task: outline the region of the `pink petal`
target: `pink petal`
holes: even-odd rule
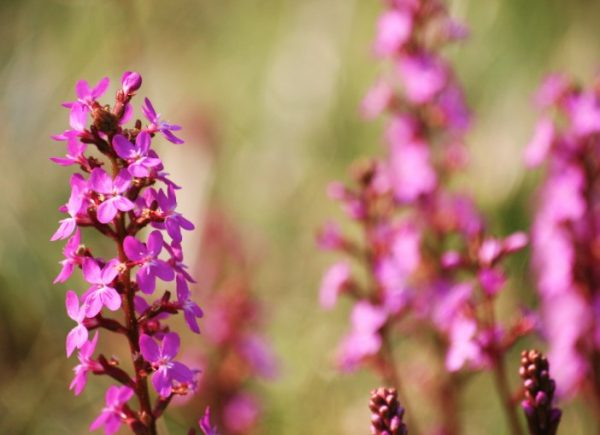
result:
[[[79,299],[76,293],[72,290],[68,290],[66,294],[66,308],[68,316],[73,320],[78,321],[79,319],[79,314],[80,308],[79,303]]]
[[[119,157],[126,160],[134,157],[135,153],[133,144],[122,135],[116,135],[113,139],[113,147]]]
[[[111,194],[113,189],[113,184],[112,180],[108,174],[101,168],[94,168],[90,176],[89,183],[92,190],[99,193],[107,194]]]
[[[100,294],[100,298],[103,305],[107,307],[109,310],[114,311],[118,310],[121,306],[122,301],[120,295],[116,291],[116,290],[110,287],[106,287]]]
[[[118,211],[115,205],[115,198],[110,198],[99,205],[97,209],[97,217],[98,221],[105,224],[111,222],[114,218]]]
[[[180,339],[177,333],[171,332],[172,333],[167,333],[163,339],[162,346],[162,356],[171,358],[175,357],[179,350],[180,344]]]
[[[147,255],[147,249],[145,245],[132,236],[127,236],[124,241],[123,246],[126,254],[129,260],[135,261],[139,261]]]
[[[97,263],[93,260],[89,258],[84,258],[82,269],[84,278],[88,283],[95,284],[99,284],[102,282],[101,277],[101,270]]]
[[[140,350],[145,360],[152,363],[156,362],[160,359],[161,353],[158,345],[153,338],[145,334],[140,337]]]
[[[78,325],[69,332],[66,339],[66,347],[67,357],[70,357],[75,348],[80,348],[87,342],[88,336],[88,330],[82,324]]]

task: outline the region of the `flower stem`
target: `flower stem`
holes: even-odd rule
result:
[[[148,388],[147,378],[144,372],[143,360],[141,356],[139,344],[139,330],[133,302],[134,298],[134,291],[131,285],[130,269],[126,268],[119,276],[119,280],[122,286],[124,296],[122,308],[125,314],[127,333],[133,364],[135,371],[135,393],[138,398],[140,406],[140,420],[147,429],[146,435],[157,435],[156,424],[156,420],[152,410]],[[119,260],[123,263],[127,263],[127,257],[124,250],[123,243],[126,235],[124,216],[121,216],[118,222],[117,235],[117,244],[119,256]]]
[[[509,386],[504,359],[501,355],[496,354],[494,365],[494,376],[496,387],[502,403],[504,411],[513,435],[525,435],[521,428],[515,406]]]
[[[413,410],[409,403],[408,396],[404,390],[395,362],[393,352],[387,331],[384,327],[381,333],[382,339],[382,345],[380,353],[383,365],[382,374],[384,381],[396,389],[399,398],[402,406],[406,412],[406,418],[409,424],[410,434],[417,435],[420,433]]]

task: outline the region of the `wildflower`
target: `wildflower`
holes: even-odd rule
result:
[[[87,342],[88,336],[88,330],[82,323],[85,318],[86,313],[84,307],[79,305],[79,299],[76,293],[71,290],[69,290],[66,295],[66,307],[69,317],[73,320],[77,322],[77,326],[71,330],[67,336],[66,343],[66,349],[68,358],[71,355],[75,348],[79,349]]]
[[[126,255],[135,265],[139,266],[136,276],[137,282],[143,293],[150,294],[155,291],[157,277],[165,281],[172,281],[174,278],[174,272],[167,262],[158,258],[163,246],[163,238],[160,231],[153,231],[149,236],[146,244],[142,243],[132,236],[127,236],[124,241],[123,245]]]
[[[102,194],[101,202],[97,210],[97,219],[102,223],[107,223],[113,220],[118,211],[126,212],[134,209],[134,204],[127,197],[123,195],[128,189],[131,183],[131,177],[127,169],[122,169],[114,180],[101,168],[95,168],[90,175],[90,188],[96,192]]]
[[[122,423],[127,417],[124,411],[124,405],[133,397],[134,392],[130,387],[126,386],[119,387],[115,386],[110,386],[107,391],[105,398],[106,404],[101,413],[92,423],[90,426],[90,430],[95,430],[103,426],[106,434],[112,434],[118,431]]]
[[[74,369],[75,375],[69,387],[70,390],[74,390],[74,395],[79,395],[83,390],[87,382],[87,372],[101,370],[102,368],[100,364],[92,358],[94,353],[98,338],[98,334],[97,331],[91,341],[86,341],[81,347],[78,353],[79,364]]]
[[[131,175],[135,177],[147,177],[151,172],[155,168],[161,164],[160,159],[147,156],[150,150],[151,138],[147,132],[143,131],[137,135],[134,145],[122,135],[116,135],[113,139],[113,145],[117,155],[128,162],[128,170]]]
[[[180,344],[179,336],[175,333],[166,333],[160,346],[149,335],[142,335],[140,338],[140,347],[142,354],[147,361],[151,363],[155,371],[152,376],[152,383],[158,393],[163,397],[167,397],[171,394],[174,381],[180,384],[185,383],[191,383],[193,379],[193,372],[183,364],[173,360],[179,350]]]
[[[114,311],[118,310],[121,305],[121,298],[117,292],[112,286],[113,281],[119,273],[119,264],[117,260],[113,260],[109,262],[101,269],[94,259],[86,258],[82,266],[84,278],[88,283],[93,284],[84,295],[84,306],[86,317],[94,317],[100,312],[103,306],[106,306],[109,310]]]
[[[148,98],[145,98],[142,110],[144,114],[150,123],[146,130],[150,133],[161,132],[167,140],[175,144],[180,144],[185,143],[180,139],[171,132],[181,130],[181,126],[170,124],[165,121],[160,121],[160,114],[157,114],[152,104]]]

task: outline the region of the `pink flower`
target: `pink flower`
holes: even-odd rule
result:
[[[151,124],[145,130],[151,133],[161,132],[167,140],[175,144],[181,144],[185,142],[171,132],[181,130],[181,126],[170,124],[165,121],[160,120],[160,114],[157,114],[152,104],[148,98],[145,98],[142,110],[144,114]]]
[[[200,427],[204,434],[205,435],[218,435],[218,432],[216,426],[212,427],[210,420],[210,409],[211,408],[207,407],[204,414],[203,418],[198,421],[198,423]]]
[[[118,386],[112,386],[108,388],[105,398],[106,405],[99,416],[94,420],[90,426],[90,432],[104,426],[105,434],[111,434],[116,433],[127,416],[123,411],[123,406],[133,397],[134,392],[130,387],[126,386],[116,387]]]
[[[109,77],[105,77],[99,81],[95,87],[91,88],[86,80],[82,80],[78,81],[75,88],[78,99],[77,102],[71,102],[63,103],[64,107],[72,108],[76,106],[79,106],[87,110],[91,110],[91,106],[95,101],[103,96],[107,89],[110,83]]]
[[[403,55],[398,61],[398,70],[402,78],[407,97],[412,103],[421,104],[431,101],[436,94],[440,92],[445,85],[447,80],[447,75],[446,68],[439,59],[425,53],[421,53],[414,55]]]
[[[92,172],[90,178],[90,187],[96,192],[102,194],[104,198],[98,207],[97,212],[98,221],[102,223],[108,223],[113,220],[118,211],[126,212],[133,209],[134,205],[127,197],[123,195],[127,190],[131,183],[131,177],[129,173],[126,169],[122,169],[114,180],[101,168],[95,168]]]
[[[344,242],[339,227],[336,223],[332,222],[327,222],[320,230],[317,235],[317,243],[320,248],[324,250],[333,250],[338,249],[342,247]]]
[[[66,347],[67,357],[70,357],[75,348],[80,349],[87,342],[88,336],[88,330],[82,323],[85,318],[85,311],[84,307],[79,305],[79,299],[76,293],[71,290],[68,290],[66,296],[66,307],[68,315],[71,319],[78,323],[76,327],[75,327],[68,333],[66,341]]]
[[[192,382],[194,376],[192,371],[182,363],[173,360],[179,350],[180,344],[179,336],[175,333],[166,333],[160,346],[149,336],[144,334],[140,338],[140,349],[143,356],[153,367],[156,371],[152,375],[152,383],[157,392],[163,397],[168,397],[171,393],[174,381],[179,384]]]
[[[581,136],[590,134],[600,132],[600,105],[596,96],[596,95],[590,92],[586,92],[572,97],[567,101],[567,109],[571,118],[572,126],[574,133]]]
[[[184,313],[184,317],[189,329],[196,333],[201,333],[196,319],[203,317],[203,310],[191,299],[191,295],[186,280],[181,274],[176,277],[176,285],[178,301],[179,304]]]
[[[364,301],[360,301],[355,304],[351,317],[352,329],[350,333],[342,342],[338,350],[338,363],[342,370],[350,371],[355,369],[365,357],[375,355],[381,347],[382,341],[378,331],[386,322],[388,315],[386,311],[380,307],[376,306]]]
[[[389,175],[396,198],[401,202],[411,202],[415,200],[420,196],[431,192],[435,187],[437,183],[437,176],[431,165],[429,149],[425,143],[418,141],[411,142],[400,142],[390,144]]]
[[[335,306],[338,296],[350,282],[350,266],[345,262],[338,262],[329,268],[323,278],[319,294],[320,294],[320,303],[323,308],[330,309]]]
[[[78,353],[78,358],[80,362],[74,369],[75,375],[69,387],[70,390],[74,390],[74,395],[79,395],[83,390],[87,382],[87,375],[89,371],[102,370],[102,366],[96,361],[92,359],[98,339],[98,334],[96,331],[92,340],[83,344]]]
[[[463,366],[467,364],[475,368],[480,367],[484,362],[482,350],[476,340],[477,328],[476,322],[472,319],[462,316],[456,316],[450,329],[450,347],[446,356],[446,360],[445,364],[447,369],[452,372],[460,370]]]
[[[87,144],[81,142],[75,137],[69,137],[67,140],[67,153],[65,157],[53,157],[49,159],[61,166],[68,166],[78,164],[88,168],[88,162],[84,155],[87,147]]]
[[[78,228],[74,234],[68,241],[63,249],[63,254],[65,259],[60,262],[62,266],[61,270],[53,282],[55,284],[60,282],[64,282],[71,276],[75,266],[82,265],[83,259],[79,256],[77,254],[80,244],[80,232]]]
[[[412,27],[412,16],[405,11],[399,10],[389,10],[380,17],[378,23],[378,30],[374,48],[376,54],[383,57],[391,55],[398,51],[403,44],[407,42],[411,35]]]
[[[142,291],[147,294],[153,293],[155,289],[157,277],[165,281],[172,281],[175,276],[173,270],[167,262],[158,258],[162,249],[163,243],[163,238],[160,231],[153,231],[149,236],[146,244],[142,243],[132,236],[127,236],[124,241],[123,246],[126,254],[129,260],[133,261],[135,265],[140,266],[136,274],[137,283]]]
[[[569,82],[565,77],[559,74],[550,74],[544,81],[537,92],[535,99],[537,105],[542,108],[546,108],[557,103],[564,94],[569,89]]]
[[[533,138],[531,140],[527,146],[524,154],[525,162],[528,167],[534,167],[540,165],[545,160],[554,140],[555,131],[554,130],[554,126],[551,120],[547,118],[542,118],[537,124]]]
[[[116,135],[113,139],[113,146],[118,156],[128,162],[128,170],[131,175],[135,177],[148,177],[152,170],[161,164],[161,159],[149,156],[151,141],[150,135],[147,132],[143,131],[138,134],[134,145],[122,135]]]
[[[245,393],[239,393],[229,400],[225,405],[223,418],[225,427],[234,433],[247,433],[256,425],[260,412],[260,408],[258,402],[255,397]]]
[[[387,81],[379,80],[368,92],[361,105],[361,114],[367,119],[373,119],[383,112],[389,105],[393,97],[393,90]]]
[[[83,272],[84,278],[88,283],[93,284],[83,296],[84,302],[85,315],[89,318],[94,317],[100,312],[103,306],[106,306],[109,310],[114,311],[118,310],[121,305],[121,297],[112,286],[113,281],[119,273],[119,262],[116,260],[109,261],[101,270],[94,259],[86,258],[83,264]]]

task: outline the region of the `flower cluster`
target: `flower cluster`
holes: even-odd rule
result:
[[[329,222],[317,236],[320,248],[341,252],[365,268],[366,274],[354,273],[350,262],[343,260],[336,263],[325,273],[320,290],[320,304],[327,309],[333,308],[340,293],[346,294],[355,300],[351,315],[351,330],[338,349],[338,363],[342,369],[351,370],[365,364],[375,367],[388,382],[397,387],[399,382],[393,359],[393,334],[408,322],[433,335],[435,345],[444,357],[446,371],[437,375],[440,380],[435,397],[439,397],[446,433],[457,433],[458,426],[455,400],[445,400],[449,395],[455,398],[458,385],[456,371],[465,370],[492,369],[514,432],[519,433],[516,411],[509,399],[511,393],[507,384],[503,360],[504,355],[517,339],[533,328],[532,318],[521,313],[507,324],[499,322],[495,314],[495,302],[508,280],[501,261],[527,244],[527,235],[519,232],[502,239],[487,234],[482,217],[467,194],[455,192],[448,188],[453,174],[464,168],[469,159],[463,138],[471,120],[461,88],[449,64],[440,54],[441,46],[466,37],[466,29],[449,17],[443,4],[439,0],[387,1],[387,10],[380,16],[374,49],[376,55],[384,59],[390,68],[368,93],[362,105],[362,112],[368,118],[386,114],[385,138],[387,150],[385,157],[357,165],[352,172],[355,188],[334,181],[328,188],[329,197],[340,202],[348,217],[361,226],[363,239],[360,243],[344,235],[335,223]]]
[[[174,134],[181,128],[162,120],[146,97],[142,109],[148,123],[137,120],[132,127],[125,126],[134,113],[130,101],[142,84],[142,77],[136,72],[125,72],[112,108],[99,102],[109,85],[109,79],[105,77],[92,89],[84,79],[76,84],[77,100],[62,104],[70,110],[70,128],[53,138],[67,143],[66,156],[51,159],[60,166],[78,166],[81,171],[70,178],[71,193],[67,203],[59,209],[68,215],[60,224],[51,240],[68,240],[63,251],[65,258],[55,283],[67,281],[77,268],[89,286],[80,296],[70,289],[66,295],[67,314],[77,325],[67,334],[66,345],[67,357],[78,349],[79,364],[74,368],[75,376],[70,387],[77,396],[84,390],[89,373],[109,376],[121,386],[110,386],[106,394],[106,406],[91,426],[92,430],[103,426],[106,433],[115,433],[123,422],[138,434],[156,434],[156,422],[174,396],[190,394],[195,390],[198,372],[176,360],[180,345],[179,335],[169,330],[166,319],[182,311],[190,329],[199,333],[197,321],[203,315],[202,311],[190,298],[189,284],[195,282],[185,269],[181,247],[182,230],[191,231],[195,226],[176,211],[176,191],[180,188],[169,179],[162,162],[152,145],[158,134],[176,145],[183,142]],[[94,355],[99,336],[98,330],[89,341],[89,331],[104,329],[125,336],[129,345],[134,371],[131,375],[121,368],[118,360]],[[114,244],[116,255],[103,259],[83,242],[84,228],[96,229]],[[172,300],[170,291],[159,293],[160,282],[175,282],[177,300]],[[148,377],[158,396],[153,405],[148,389]],[[129,401],[135,394],[139,402],[139,409],[134,409]],[[140,231],[149,226],[154,229],[146,237]],[[123,320],[110,315],[121,311]]]
[[[561,75],[550,75],[537,93],[536,101],[544,113],[538,123],[533,137],[526,149],[525,158],[528,165],[532,167],[545,163],[546,175],[539,192],[537,209],[532,231],[533,261],[541,303],[544,329],[549,344],[548,359],[552,362],[553,373],[557,381],[559,395],[571,395],[583,391],[596,392],[596,401],[600,399],[600,324],[598,320],[600,311],[600,270],[597,265],[600,260],[600,220],[600,173],[599,169],[600,145],[600,92],[598,86],[585,90]]]
[[[561,411],[553,406],[553,402],[556,385],[554,380],[550,378],[548,361],[541,353],[535,350],[530,350],[521,352],[521,364],[519,373],[524,382],[525,394],[525,400],[521,403],[526,416],[529,430],[531,435],[555,435],[561,418]]]
[[[371,419],[371,431],[372,435],[408,435],[407,425],[403,422],[404,410],[398,401],[396,389],[390,388],[385,388],[381,387],[372,391],[369,406],[372,414]]]
[[[200,356],[196,357],[203,369],[204,375],[198,385],[202,403],[210,404],[215,421],[224,433],[233,434],[255,433],[259,426],[262,409],[260,398],[254,390],[253,381],[257,379],[273,380],[278,374],[277,362],[261,332],[261,307],[252,289],[251,269],[245,247],[234,225],[223,212],[213,207],[205,216],[201,250],[203,257],[198,266],[198,274],[204,277],[200,287],[203,297],[203,304],[207,309],[207,315],[203,323],[207,346]]]

